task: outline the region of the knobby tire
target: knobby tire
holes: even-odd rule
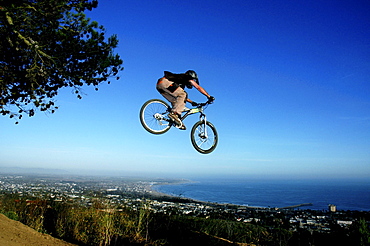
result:
[[[212,123],[208,121],[204,125],[204,121],[199,121],[193,125],[191,132],[191,142],[194,148],[200,153],[204,154],[208,154],[212,152],[216,147],[218,142],[218,135],[215,127]],[[208,127],[207,128],[207,133],[208,137],[206,138],[203,137],[204,130],[204,126]]]
[[[140,111],[140,121],[145,130],[153,134],[162,134],[166,132],[171,128],[171,124],[168,120],[167,114],[170,112],[170,108],[168,104],[165,102],[159,99],[151,99],[144,103]],[[167,120],[159,120],[154,117],[156,113],[158,113],[164,116]]]

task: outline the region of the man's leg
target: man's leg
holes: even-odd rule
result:
[[[173,112],[177,113],[179,116],[182,113],[185,107],[185,102],[187,95],[185,91],[180,87],[175,91],[174,91],[173,95],[176,99],[173,103]]]
[[[168,88],[174,83],[164,78],[163,78],[158,81],[157,85],[157,89],[164,98],[165,98],[171,103],[172,107],[172,111],[169,115],[170,118],[179,125],[183,127],[179,128],[185,130],[186,128],[180,119],[180,118],[185,106],[185,102],[187,95],[185,91],[180,87],[171,92]]]

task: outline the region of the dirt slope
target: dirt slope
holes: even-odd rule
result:
[[[4,214],[0,214],[0,246],[72,246],[74,245],[52,237],[48,235],[40,233],[32,229],[17,221],[12,220],[8,219]]]

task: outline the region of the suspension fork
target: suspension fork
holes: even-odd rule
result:
[[[203,121],[204,123],[204,130],[203,128],[204,136],[202,137],[207,138],[208,138],[207,129],[207,122],[206,115],[202,112],[200,112],[200,118],[199,116],[200,121]]]
[[[196,109],[192,109],[187,112],[186,113],[185,115],[181,117],[181,121],[185,120],[185,118],[188,118],[186,117],[192,114],[198,113],[199,111],[200,115],[199,120],[202,121],[204,121],[204,128],[203,133],[205,134],[201,137],[208,138],[207,129],[206,125],[207,121],[206,116],[203,112],[203,108],[194,108]]]

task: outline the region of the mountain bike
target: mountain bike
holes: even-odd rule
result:
[[[204,103],[199,103],[193,108],[184,108],[183,114],[180,118],[182,122],[190,115],[198,113],[200,114],[199,121],[194,124],[191,130],[190,136],[193,147],[199,152],[203,154],[211,153],[216,147],[218,142],[218,135],[215,126],[207,120],[204,110],[212,103],[208,101]],[[158,99],[151,99],[144,103],[140,111],[140,121],[145,130],[153,134],[162,134],[168,131],[172,127],[181,128],[173,121],[172,121],[168,115],[171,111],[171,107],[165,101]]]

